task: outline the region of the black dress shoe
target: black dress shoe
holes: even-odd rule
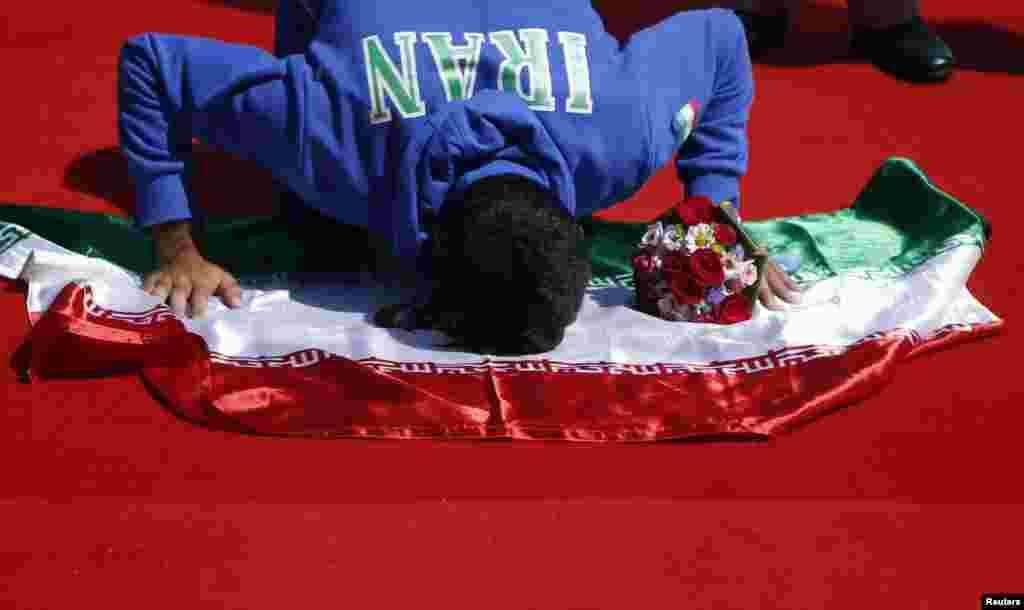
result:
[[[886,28],[853,28],[852,45],[854,53],[865,57],[882,70],[907,81],[918,82],[932,82],[943,81],[949,78],[955,66],[955,59],[950,49],[920,17],[916,17],[905,23]]]
[[[787,33],[790,27],[790,17],[788,11],[783,10],[773,14],[762,14],[743,11],[734,11],[743,24],[751,56],[755,57],[768,50],[782,48]]]

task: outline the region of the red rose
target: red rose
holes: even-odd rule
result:
[[[699,284],[706,287],[719,286],[725,282],[725,273],[720,256],[711,250],[707,249],[701,249],[696,252],[689,258],[690,268],[694,276]]]
[[[677,302],[683,305],[695,305],[701,303],[704,299],[704,288],[693,274],[687,270],[684,270],[673,274],[668,278],[671,291]]]
[[[632,260],[633,267],[635,275],[649,275],[654,273],[657,269],[654,258],[648,254],[641,254],[636,256]]]
[[[734,294],[727,297],[720,305],[718,309],[718,322],[721,324],[731,324],[747,320],[751,318],[753,307],[752,301],[741,294]]]
[[[716,209],[710,198],[701,196],[699,197],[690,197],[677,206],[677,212],[685,226],[690,226],[703,223],[710,223],[714,221]]]
[[[732,246],[737,242],[738,238],[737,232],[731,225],[720,223],[716,223],[714,226],[714,232],[716,241],[725,246]]]
[[[679,252],[674,252],[666,255],[662,258],[662,269],[667,275],[671,275],[689,270],[690,266],[686,256]]]

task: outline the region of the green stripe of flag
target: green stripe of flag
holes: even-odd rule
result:
[[[895,158],[884,163],[851,207],[834,212],[746,223],[748,231],[773,254],[796,254],[803,263],[794,278],[803,283],[842,274],[888,277],[903,274],[945,250],[962,245],[984,246],[989,230],[987,223],[979,214],[936,187],[912,161]],[[323,238],[304,239],[275,217],[210,220],[203,245],[208,257],[238,274],[286,273],[312,268],[345,270],[346,254],[331,249],[336,245]],[[0,205],[0,225],[12,222],[79,254],[106,259],[126,269],[144,274],[155,266],[150,239],[124,217],[59,209]],[[631,274],[630,259],[647,225],[639,223],[616,223],[586,218],[582,224],[590,237],[595,286],[627,283]]]
[[[914,163],[906,159],[895,158],[889,160],[879,169],[852,206],[835,212],[743,223],[753,238],[766,247],[771,255],[791,254],[800,256],[801,268],[793,277],[802,283],[842,274],[891,277],[903,274],[942,252],[961,245],[983,246],[989,233],[988,224],[978,213],[936,187]],[[630,259],[643,232],[643,226],[587,219],[584,227],[593,236],[592,249],[595,278],[621,278],[631,276]]]

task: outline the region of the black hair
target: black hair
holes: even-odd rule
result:
[[[565,328],[577,318],[592,273],[584,233],[551,192],[523,177],[512,175],[499,175],[478,180],[457,200],[446,201],[435,223],[431,256],[436,285],[425,311],[433,326],[452,338],[457,346],[480,353],[519,355],[551,351],[563,341]]]

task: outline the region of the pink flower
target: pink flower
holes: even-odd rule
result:
[[[739,261],[730,253],[728,252],[721,257],[723,269],[724,270],[726,279],[730,279],[736,276],[738,272],[738,265]]]
[[[757,282],[758,275],[755,261],[751,260],[741,264],[740,269],[740,276],[741,280],[745,286],[751,286]]]

